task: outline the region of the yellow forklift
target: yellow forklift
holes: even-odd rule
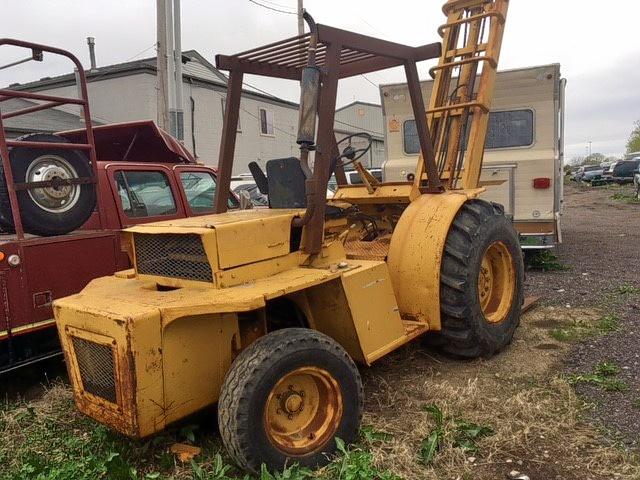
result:
[[[87,415],[131,437],[146,437],[198,410],[217,403],[220,432],[227,450],[241,468],[256,472],[264,462],[271,469],[296,462],[310,467],[326,463],[338,437],[350,443],[358,434],[365,394],[355,362],[366,366],[422,335],[447,352],[460,357],[490,356],[508,345],[519,322],[523,299],[523,265],[517,235],[501,206],[477,199],[484,187],[479,183],[486,129],[509,0],[450,0],[442,7],[448,21],[438,29],[443,42],[411,47],[319,24],[305,13],[310,32],[231,56],[217,55],[217,67],[230,72],[215,198],[216,214],[136,226],[125,231],[134,269],[92,281],[81,293],[56,301],[54,311],[77,407]],[[412,182],[380,183],[358,161],[369,150],[372,138],[361,132],[337,143],[333,128],[338,80],[392,67],[405,68],[422,153]],[[250,167],[260,189],[268,195],[270,208],[226,212],[244,73],[300,81],[301,91],[298,139],[301,157],[268,160],[265,174],[256,163]],[[419,84],[416,62],[440,58],[431,72],[435,79],[433,93],[426,109]],[[361,174],[362,185],[347,185],[343,168],[350,163]],[[326,186],[333,173],[340,184],[333,200],[326,202]]]

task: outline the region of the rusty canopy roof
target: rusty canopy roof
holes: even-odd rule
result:
[[[333,44],[340,48],[339,61],[339,78],[345,78],[393,67],[404,65],[407,61],[416,62],[438,57],[441,51],[441,43],[433,43],[417,47],[412,47],[324,25],[317,24],[317,34],[316,65],[321,68],[325,65],[329,46]],[[216,55],[216,68],[229,71],[234,70],[246,73],[295,80],[299,80],[302,68],[306,66],[308,49],[310,42],[310,34],[289,38],[233,55]]]

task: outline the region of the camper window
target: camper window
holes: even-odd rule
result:
[[[489,118],[489,124],[486,138],[485,149],[491,149],[525,147],[533,144],[534,136],[534,118],[533,111],[529,109],[522,110],[502,111],[491,112]],[[416,127],[415,120],[411,119],[404,122],[403,127],[403,138],[404,152],[407,154],[416,154],[420,152],[420,147]]]
[[[501,111],[491,112],[489,116],[489,125],[486,138],[485,149],[491,149],[521,147],[533,145],[534,133],[533,110],[523,110]]]

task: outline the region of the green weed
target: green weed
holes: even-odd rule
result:
[[[487,426],[480,425],[461,419],[454,419],[450,422],[446,422],[441,410],[435,403],[424,406],[424,410],[429,413],[436,426],[422,442],[419,451],[419,457],[421,462],[426,465],[432,464],[446,437],[450,436],[452,440],[452,444],[454,448],[459,448],[468,453],[474,453],[478,451],[478,446],[476,442],[481,438],[493,435],[493,429]],[[451,428],[447,431],[448,424],[451,424]]]
[[[600,332],[605,333],[613,332],[618,330],[620,325],[620,319],[617,315],[613,314],[609,314],[604,316],[597,322],[596,327]]]
[[[313,477],[313,473],[308,469],[295,464],[289,467],[287,467],[281,472],[276,472],[272,473],[268,471],[266,465],[262,464],[259,479],[262,480],[302,480]],[[243,480],[248,480],[252,477],[246,476]]]
[[[619,201],[623,201],[629,204],[635,204],[640,203],[640,199],[637,198],[634,193],[628,192],[616,192],[610,197],[614,200]]]
[[[336,444],[339,454],[338,458],[326,467],[324,473],[321,478],[340,480],[401,480],[396,475],[387,470],[381,471],[373,465],[373,454],[358,447],[347,448],[343,440],[336,438]]]
[[[598,363],[592,373],[582,374],[573,374],[569,376],[569,381],[571,384],[586,383],[592,384],[598,386],[606,391],[613,392],[623,392],[628,390],[629,388],[628,384],[622,380],[615,378],[621,371],[620,367],[613,362],[605,362],[607,361]]]
[[[366,425],[361,427],[360,432],[362,438],[369,444],[373,444],[383,442],[388,442],[392,440],[394,436],[389,433],[381,431],[375,430],[371,425]]]
[[[535,270],[550,271],[565,271],[570,269],[569,267],[561,263],[560,262],[557,256],[550,251],[545,249],[526,256],[526,263],[528,267]]]
[[[220,454],[216,452],[210,467],[206,467],[198,464],[192,459],[190,462],[193,473],[193,480],[232,480],[232,478],[227,475],[228,471],[232,468],[230,465],[225,464]]]
[[[627,284],[623,284],[625,285],[620,285],[617,290],[617,292],[621,295],[634,295],[640,293],[640,288]]]
[[[549,335],[557,341],[570,343],[584,340],[595,336],[607,334],[618,330],[620,325],[620,318],[614,314],[609,314],[602,317],[595,323],[591,323],[579,320],[574,320],[561,327],[554,328],[549,331]]]

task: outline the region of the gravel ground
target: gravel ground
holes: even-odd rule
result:
[[[628,388],[624,391],[607,391],[598,385],[580,382],[576,386],[576,390],[584,400],[594,405],[593,416],[607,428],[620,434],[620,438],[631,447],[640,448],[640,204],[613,198],[631,194],[631,187],[587,188],[567,186],[565,193],[565,205],[562,219],[563,243],[557,250],[559,262],[569,268],[565,271],[548,272],[528,271],[526,286],[528,293],[542,296],[542,304],[559,308],[595,307],[605,314],[614,315],[620,318],[620,328],[616,332],[577,343],[566,360],[566,372],[576,375],[592,373],[601,362],[615,363],[621,370],[616,379],[622,380]]]

